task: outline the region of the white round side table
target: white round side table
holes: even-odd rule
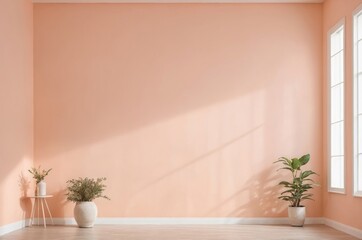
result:
[[[47,203],[47,198],[50,198],[54,196],[52,195],[46,195],[42,196],[32,196],[29,198],[34,198],[34,202],[32,206],[31,217],[29,225],[30,226],[34,225],[35,213],[37,210],[37,225],[39,225],[40,211],[40,206],[42,211],[43,223],[45,229],[46,227],[46,213],[44,210],[44,204],[45,206],[47,211],[53,225],[54,225],[53,219]]]

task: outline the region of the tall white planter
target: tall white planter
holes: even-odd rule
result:
[[[303,205],[303,207],[288,207],[288,209],[289,223],[293,226],[301,227],[304,225],[306,214],[306,209]]]
[[[37,184],[37,194],[35,195],[42,196],[46,196],[46,182],[43,180],[38,183]]]
[[[84,228],[89,228],[94,226],[94,223],[97,216],[97,208],[94,202],[77,202],[74,208],[74,217],[79,227]]]

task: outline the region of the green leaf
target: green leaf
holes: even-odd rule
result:
[[[280,159],[277,160],[272,163],[284,162],[284,160]]]
[[[300,169],[301,163],[298,158],[293,158],[292,160],[291,167],[295,170],[299,170]]]
[[[285,157],[280,158],[282,159],[290,165],[292,161],[289,159]]]
[[[275,160],[273,163],[277,163],[280,162],[287,166],[290,166],[291,162],[292,161],[287,158],[283,157],[279,158],[276,162]]]
[[[305,154],[307,155],[303,155],[300,159],[299,157],[299,160],[301,164],[301,166],[302,166],[308,163],[310,159],[310,154]]]
[[[285,181],[281,181],[281,183],[280,181],[278,185],[281,185],[288,186],[292,185],[292,183]]]
[[[311,175],[315,174],[316,173],[310,170],[308,170],[303,172],[302,172],[300,176],[303,180],[304,179]]]
[[[285,169],[286,170],[292,171],[294,170],[290,167],[282,167],[284,168],[279,168],[277,171]]]
[[[289,190],[284,191],[280,194],[282,195],[287,193],[291,193],[295,191],[292,189]]]

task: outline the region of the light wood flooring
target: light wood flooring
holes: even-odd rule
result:
[[[127,240],[240,240],[259,239],[264,240],[271,239],[279,240],[283,239],[294,240],[351,240],[358,239],[324,225],[307,225],[303,227],[280,226],[272,225],[98,225],[93,228],[80,228],[69,226],[49,226],[45,229],[39,226],[28,227],[8,234],[0,237],[0,239],[5,240],[71,240],[75,239],[80,240],[112,240],[116,239]]]

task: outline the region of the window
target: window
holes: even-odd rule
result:
[[[354,136],[354,195],[358,196],[362,196],[362,132],[362,11],[360,6],[355,12],[354,17],[353,42],[354,40],[353,49],[353,78],[354,86],[353,84],[354,92],[354,130],[353,128]]]
[[[329,90],[329,165],[329,191],[334,192],[339,192],[344,193],[345,166],[344,162],[344,21],[340,21],[337,25],[330,30],[329,35]]]

